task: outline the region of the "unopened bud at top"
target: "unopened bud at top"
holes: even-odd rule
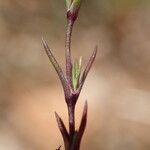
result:
[[[64,0],[66,1],[67,11],[67,18],[71,20],[75,21],[78,15],[79,9],[80,9],[81,1],[82,0]]]

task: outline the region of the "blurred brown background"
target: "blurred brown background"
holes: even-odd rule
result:
[[[82,150],[150,150],[150,16],[150,2],[145,0],[83,0],[80,16],[75,25],[73,36],[73,43],[72,47],[73,59],[81,55],[86,63],[95,45],[99,44],[99,49],[96,61],[88,77],[78,102],[76,114],[77,126],[80,119],[84,101],[87,99],[89,104],[88,123],[81,147]],[[55,121],[54,111],[58,112],[67,125],[67,111],[63,96],[63,92],[58,78],[43,49],[41,42],[41,37],[45,37],[59,62],[64,66],[64,42],[66,21],[65,18],[65,9],[64,0],[0,0],[0,150],[53,150],[63,143],[62,139]]]

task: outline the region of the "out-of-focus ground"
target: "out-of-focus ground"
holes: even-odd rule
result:
[[[78,102],[76,114],[77,127],[79,123],[84,102],[87,98],[89,104],[88,119],[88,125],[82,143],[81,150],[150,150],[150,16],[150,2],[145,0],[106,0],[87,0],[83,1],[79,19],[76,23],[73,34],[73,43],[72,47],[73,59],[82,55],[86,63],[95,45],[98,44],[99,48],[96,61],[88,77]],[[0,150],[55,150],[60,145],[64,145],[56,123],[54,115],[54,111],[58,112],[67,125],[67,111],[63,96],[63,92],[58,78],[43,49],[41,42],[41,37],[45,37],[61,65],[64,66],[64,48],[65,26],[66,25],[64,0],[0,0]]]

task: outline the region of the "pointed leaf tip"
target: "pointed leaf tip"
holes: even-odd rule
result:
[[[86,124],[87,120],[87,117],[88,105],[87,101],[85,101],[84,107],[83,111],[82,118],[79,130],[80,133],[80,129],[81,131],[83,127],[85,129]]]
[[[66,78],[60,66],[55,58],[48,45],[46,41],[42,38],[42,42],[46,53],[49,58],[49,59],[56,71],[59,77],[59,78],[61,81],[64,91],[64,92],[66,96],[70,94],[69,92],[70,92],[69,86],[68,86]]]
[[[95,46],[95,48],[89,60],[83,73],[81,77],[79,89],[79,93],[81,91],[82,87],[89,72],[92,66],[92,64],[93,64],[96,57],[97,53],[98,46]]]
[[[87,116],[88,107],[88,103],[86,99],[84,106],[83,112],[83,116]]]
[[[85,102],[83,112],[80,124],[79,129],[77,133],[77,136],[75,140],[74,145],[75,149],[80,147],[80,145],[82,138],[83,135],[86,127],[87,121],[87,117],[88,105],[86,100]]]
[[[60,130],[62,134],[63,135],[69,136],[68,135],[68,133],[66,128],[62,120],[56,112],[55,111],[55,116]]]
[[[66,148],[70,147],[69,146],[69,135],[65,126],[62,120],[56,112],[55,111],[55,115],[58,126],[63,138],[65,147]]]
[[[85,102],[83,112],[81,121],[78,133],[78,139],[80,143],[82,138],[82,137],[86,127],[87,122],[87,118],[88,104],[86,100]]]
[[[58,148],[58,149],[55,150],[60,150],[61,148],[61,144]]]

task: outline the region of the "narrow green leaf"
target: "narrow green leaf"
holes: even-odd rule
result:
[[[79,60],[80,61],[75,60],[72,70],[72,81],[73,89],[76,90],[78,85],[79,80],[81,71],[82,60],[81,56]]]

